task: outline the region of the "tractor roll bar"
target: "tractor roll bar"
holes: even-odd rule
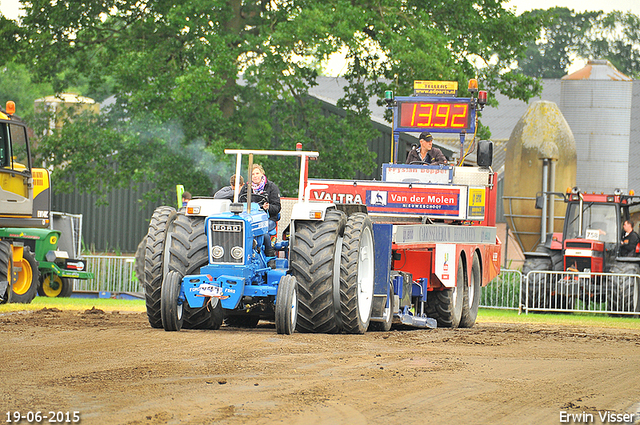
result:
[[[308,158],[316,158],[319,156],[319,152],[309,151],[303,151],[299,150],[293,151],[264,150],[225,149],[225,154],[236,154],[236,176],[240,176],[241,168],[242,155],[249,155],[252,163],[252,155],[275,156],[292,156],[301,158],[301,164],[298,195],[298,201],[302,201],[305,186],[308,174]],[[239,179],[236,178],[234,190],[234,203],[238,202],[239,190]],[[251,180],[251,171],[250,169],[248,179]],[[248,202],[250,203],[250,198],[248,198]]]

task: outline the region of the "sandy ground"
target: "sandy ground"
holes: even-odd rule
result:
[[[7,421],[7,412],[41,412],[49,418],[41,423],[51,423],[51,412],[79,412],[82,424],[266,424],[277,423],[310,425],[317,424],[559,424],[568,414],[585,414],[588,420],[571,423],[600,423],[599,414],[637,412],[640,400],[640,331],[632,330],[493,323],[478,323],[473,329],[397,330],[362,335],[276,334],[273,324],[262,321],[257,329],[222,328],[217,331],[184,330],[173,334],[149,327],[144,313],[106,313],[94,310],[63,312],[53,308],[38,311],[0,314],[2,423]]]

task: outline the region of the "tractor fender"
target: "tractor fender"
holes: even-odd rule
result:
[[[308,202],[299,202],[294,205],[291,214],[291,220],[311,220],[324,221],[327,210],[335,209],[336,205],[334,203],[326,202],[314,202],[310,201]]]
[[[199,198],[194,198],[188,202],[186,210],[186,216],[195,216],[206,217],[225,212],[229,212],[231,201],[227,199]]]

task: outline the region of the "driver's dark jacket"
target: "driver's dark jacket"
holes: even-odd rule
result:
[[[622,239],[619,254],[618,256],[623,257],[636,257],[636,247],[640,240],[639,236],[635,231],[631,231],[626,237],[623,232]]]
[[[267,181],[264,188],[262,193],[267,195],[267,201],[265,201],[269,203],[269,217],[271,220],[278,221],[278,215],[281,209],[281,205],[279,189],[276,184],[267,179]],[[242,188],[239,195],[239,200],[246,201],[246,197],[247,187],[251,185],[251,183],[246,183]]]
[[[441,150],[435,147],[430,150],[425,157],[424,161],[423,160],[420,155],[421,147],[416,148],[418,149],[412,149],[407,156],[405,163],[410,164],[415,161],[423,162],[432,165],[440,165],[446,163],[446,158],[443,154]]]

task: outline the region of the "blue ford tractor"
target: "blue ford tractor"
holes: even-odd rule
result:
[[[495,230],[496,175],[491,169],[492,144],[488,140],[477,143],[478,167],[394,164],[393,158],[398,158],[400,133],[431,131],[459,133],[462,142],[466,134],[475,134],[477,114],[486,101],[486,92],[479,92],[474,79],[469,85],[472,98],[455,98],[430,95],[387,98],[394,115],[394,152],[391,164],[383,164],[382,180],[307,179],[309,160],[318,156],[318,152],[290,151],[260,151],[226,150],[236,156],[236,175],[240,175],[243,155],[248,155],[250,172],[254,155],[300,157],[300,174],[297,200],[283,200],[282,241],[271,247],[267,215],[259,206],[261,199],[220,200],[209,198],[193,198],[184,212],[160,206],[152,217],[145,244],[145,289],[150,325],[167,330],[219,328],[224,321],[228,326],[255,327],[261,319],[274,320],[277,332],[363,333],[369,330],[389,331],[394,322],[417,327],[472,327],[476,321],[481,290],[499,273],[501,245]],[[457,83],[445,82],[453,91]],[[446,116],[437,115],[439,110],[447,111]]]
[[[365,211],[353,211],[348,215],[329,202],[310,202],[302,195],[305,191],[308,159],[317,156],[317,152],[289,151],[258,151],[226,150],[237,155],[236,175],[240,175],[242,155],[249,155],[249,171],[253,161],[253,154],[293,156],[301,157],[299,198],[291,213],[291,223],[285,233],[286,239],[275,244],[275,254],[271,248],[267,214],[259,205],[263,200],[249,193],[246,202],[213,199],[197,198],[190,201],[184,213],[168,211],[164,219],[153,221],[149,234],[158,229],[163,241],[153,248],[155,240],[147,239],[146,264],[147,310],[152,326],[159,321],[166,331],[178,331],[182,328],[218,329],[224,321],[231,326],[255,327],[260,319],[274,320],[277,334],[290,334],[295,331],[333,333],[339,332],[364,333],[369,326],[372,311],[374,283],[374,244],[372,223]]]

